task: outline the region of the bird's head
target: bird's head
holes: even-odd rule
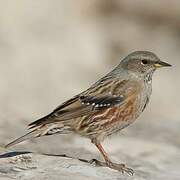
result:
[[[133,72],[133,73],[145,75],[146,74],[152,73],[157,69],[161,67],[166,67],[171,66],[171,65],[167,63],[160,60],[154,53],[147,51],[136,51],[130,54],[121,61],[120,66],[125,69],[129,71],[129,72]]]

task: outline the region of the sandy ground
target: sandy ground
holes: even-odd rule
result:
[[[180,2],[175,0],[170,3],[166,0],[160,0],[155,2],[140,0],[135,1],[125,0],[116,1],[94,0],[87,2],[80,0],[75,1],[69,0],[12,1],[8,0],[0,2],[0,110],[0,143],[1,147],[13,139],[27,132],[26,128],[27,124],[50,112],[57,106],[64,101],[85,89],[119,63],[120,59],[135,50],[149,50],[154,52],[163,60],[173,65],[172,69],[163,69],[156,73],[153,80],[153,93],[150,103],[145,111],[135,124],[124,130],[120,134],[105,141],[104,145],[112,159],[117,162],[124,162],[135,171],[135,175],[130,177],[102,167],[94,167],[86,163],[81,162],[75,158],[83,158],[89,160],[93,158],[101,158],[96,149],[87,139],[71,136],[61,136],[47,137],[26,142],[7,150],[1,149],[0,162],[0,179],[114,179],[146,179],[159,180],[163,179],[172,180],[179,179],[180,159],[179,149],[180,145],[180,115],[179,111],[180,103],[179,62],[180,52],[180,27],[179,23],[180,15]],[[54,155],[67,154],[74,159],[71,159],[55,156]],[[26,151],[34,153],[20,155],[16,152],[24,152]]]

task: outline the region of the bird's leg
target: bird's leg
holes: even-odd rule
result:
[[[112,169],[117,170],[123,173],[125,172],[129,174],[129,175],[133,175],[134,171],[133,173],[133,170],[125,166],[125,164],[122,164],[112,163],[108,156],[106,152],[100,143],[95,142],[95,144],[93,141],[93,145],[94,143],[102,155],[105,161],[106,162],[97,161],[99,160],[93,159],[89,162],[92,163],[96,164],[94,165],[108,167]]]

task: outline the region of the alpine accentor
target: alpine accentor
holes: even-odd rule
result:
[[[102,162],[95,160],[91,160],[100,165],[131,174],[133,174],[133,170],[127,167],[123,164],[112,163],[102,146],[101,143],[106,137],[111,135],[132,124],[145,109],[149,101],[152,89],[152,75],[157,68],[171,65],[160,60],[154,53],[146,51],[137,51],[130,54],[122,60],[118,66],[113,70],[94,84],[88,89],[62,104],[58,107],[50,114],[36,121],[29,124],[29,129],[32,129],[32,131],[5,146],[9,147],[28,139],[48,135],[70,133],[76,133],[82,136],[89,138],[93,144],[97,147],[104,158],[106,162]]]

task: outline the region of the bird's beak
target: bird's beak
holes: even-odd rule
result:
[[[161,61],[156,61],[158,62],[154,63],[154,67],[157,68],[164,67],[168,67],[173,66],[165,62]]]

